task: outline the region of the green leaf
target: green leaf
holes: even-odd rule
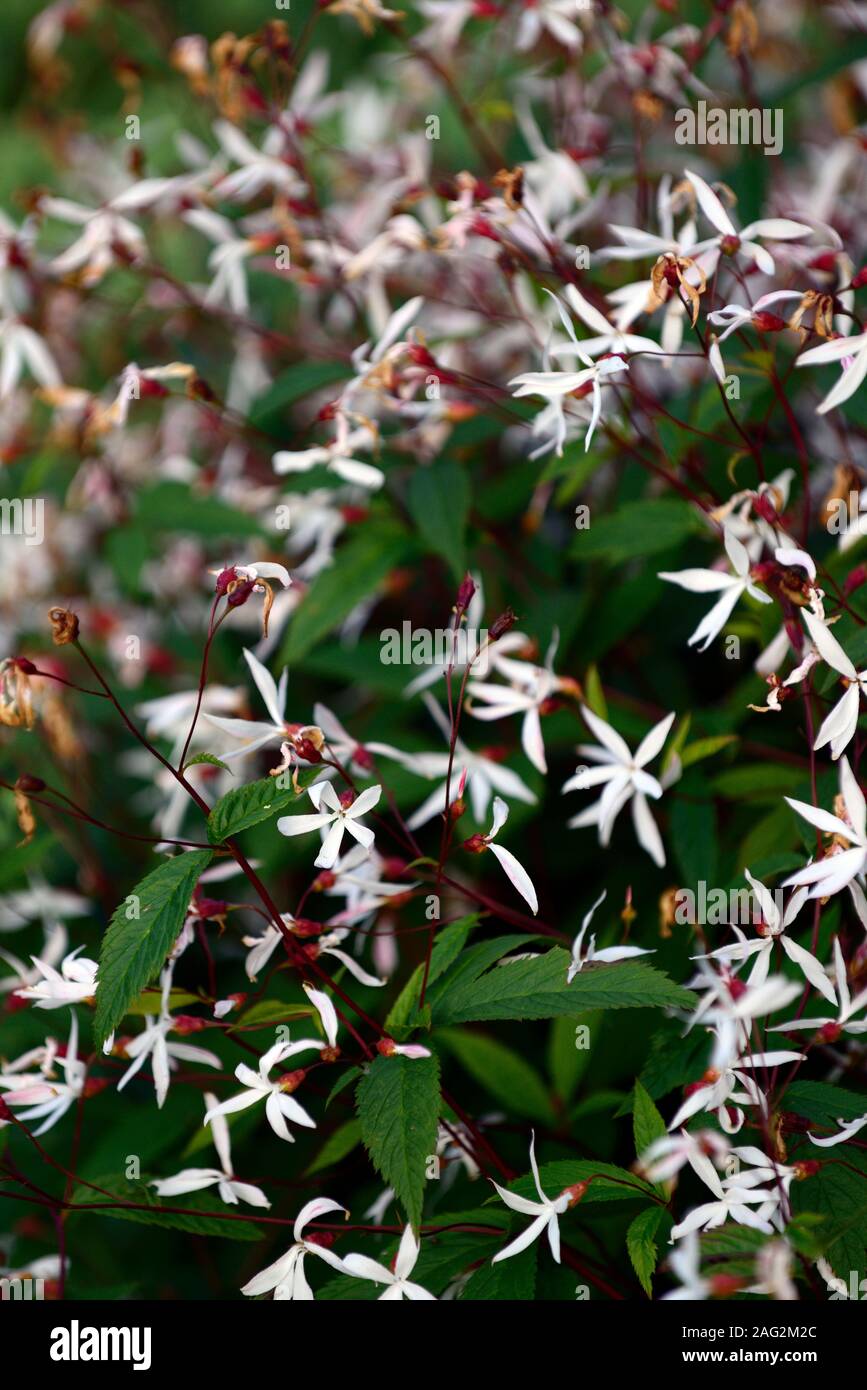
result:
[[[575,1014],[585,1009],[657,1007],[688,1007],[694,998],[691,992],[676,985],[665,975],[642,962],[629,960],[620,963],[586,968],[568,986],[565,980],[570,958],[563,948],[554,948],[539,957],[499,965],[482,975],[470,970],[452,982],[450,973],[443,982],[449,984],[432,1004],[432,1018],[435,1025],[497,1019],[536,1019]]]
[[[100,956],[94,1030],[97,1043],[101,1045],[120,1022],[129,1006],[157,974],[181,930],[195,885],[213,856],[210,850],[186,852],[164,862],[144,878],[116,909],[103,939]],[[138,914],[131,919],[127,914],[135,906]]]
[[[579,1015],[557,1017],[552,1020],[548,1043],[548,1066],[556,1094],[565,1104],[571,1100],[590,1062],[591,1047],[578,1046],[578,1029],[583,1026],[595,1035],[602,1023],[603,1013],[590,1011]]]
[[[608,721],[608,709],[597,666],[592,663],[585,673],[584,690],[585,701],[589,708],[602,719]]]
[[[281,1000],[255,1000],[232,1025],[229,1031],[258,1027],[265,1028],[303,1018],[315,1018],[319,1016],[310,1004],[288,1003]]]
[[[478,914],[472,914],[441,929],[437,934],[432,952],[428,980],[429,987],[451,966],[463,949],[470,931],[478,920]],[[385,1032],[400,1042],[420,1021],[416,1016],[416,1008],[424,975],[424,965],[420,964],[413,972],[388,1014],[385,1023]]]
[[[285,810],[300,799],[300,792],[296,792],[293,785],[283,785],[274,777],[267,777],[227,791],[215,804],[208,817],[208,838],[215,845]],[[302,790],[313,783],[320,774],[318,768],[302,769],[296,778]]]
[[[859,1094],[837,1086],[814,1081],[796,1081],[787,1089],[785,1096],[785,1109],[805,1117],[836,1132],[839,1128],[838,1119],[845,1121],[859,1118],[867,1112],[867,1094]]]
[[[543,1190],[553,1199],[566,1188],[593,1178],[579,1204],[579,1208],[591,1203],[624,1200],[645,1200],[649,1198],[658,1203],[657,1195],[654,1188],[636,1175],[615,1165],[595,1160],[574,1160],[568,1159],[540,1165],[540,1181]],[[509,1190],[527,1198],[539,1201],[532,1174],[527,1174],[508,1184]]]
[[[603,557],[618,562],[656,554],[672,548],[698,529],[693,511],[687,503],[673,499],[642,500],[626,502],[614,512],[599,518],[594,517],[590,528],[578,533],[571,546],[571,554],[581,561]]]
[[[258,428],[271,423],[271,417],[278,415],[289,406],[312,392],[346,379],[349,373],[346,363],[337,362],[317,362],[305,361],[291,366],[279,374],[267,391],[258,399],[251,412],[251,423]]]
[[[158,989],[144,991],[128,1005],[125,1011],[127,1015],[140,1016],[158,1015],[162,1007],[162,991]],[[174,986],[169,992],[168,1007],[170,1011],[191,1005],[202,1003],[201,997]]]
[[[465,529],[470,507],[470,484],[465,472],[455,461],[443,460],[428,466],[417,466],[410,479],[408,493],[408,506],[426,547],[446,560],[457,580],[462,580],[466,567]]]
[[[226,1206],[207,1191],[184,1194],[183,1199],[169,1199],[167,1206],[178,1205],[195,1212],[191,1215],[182,1215],[165,1210],[144,1176],[137,1182],[128,1181],[125,1177],[114,1173],[93,1180],[103,1193],[81,1185],[73,1194],[73,1206],[87,1205],[90,1209],[81,1214],[89,1217],[96,1214],[137,1223],[174,1229],[200,1236],[214,1236],[243,1241],[263,1240],[264,1232],[251,1221],[225,1220]],[[101,1206],[113,1200],[135,1203],[137,1207]]]
[[[633,1118],[633,1129],[636,1155],[638,1159],[654,1141],[666,1134],[666,1125],[655,1104],[639,1080],[635,1080],[634,1087]]]
[[[233,770],[228,765],[215,755],[206,752],[202,752],[190,759],[184,766],[184,771],[195,765],[201,764],[205,764],[217,767],[234,775]]]
[[[470,1074],[507,1112],[544,1123],[553,1123],[555,1117],[552,1103],[545,1086],[537,1071],[526,1060],[499,1041],[484,1034],[463,1029],[443,1029],[437,1031],[436,1040],[443,1045],[457,1058]]]
[[[651,1277],[655,1271],[658,1257],[658,1250],[655,1238],[666,1213],[662,1207],[657,1206],[648,1208],[637,1215],[629,1226],[626,1237],[628,1253],[634,1269],[641,1285],[648,1297],[652,1296]]]
[[[325,636],[338,627],[359,603],[377,593],[389,572],[407,558],[411,550],[411,538],[402,529],[393,526],[369,530],[344,544],[336,555],[334,564],[316,577],[292,619],[287,640],[281,652],[281,659],[291,664],[299,660]]]
[[[535,1241],[529,1248],[496,1264],[488,1263],[472,1275],[459,1296],[462,1301],[530,1301],[534,1299],[536,1280],[537,1246]]]
[[[436,1057],[414,1059],[398,1056],[376,1058],[360,1081],[356,1092],[357,1108],[364,1143],[377,1170],[394,1190],[415,1230],[421,1221],[428,1158],[435,1153],[440,1109],[439,1065]]]
[[[699,739],[685,747],[681,755],[681,761],[684,769],[697,762],[713,756],[724,748],[737,740],[737,735],[729,734]]]
[[[306,1170],[306,1176],[311,1176],[337,1164],[353,1150],[362,1138],[360,1120],[352,1118],[336,1128],[326,1140],[316,1157]]]
[[[167,480],[139,492],[135,509],[136,519],[145,530],[181,531],[211,538],[263,536],[263,528],[255,517],[239,511],[212,495],[197,495],[184,483]]]
[[[327,1109],[331,1102],[349,1086],[355,1082],[362,1074],[362,1069],[358,1066],[350,1066],[342,1073],[336,1082],[332,1087],[325,1101],[324,1109]]]

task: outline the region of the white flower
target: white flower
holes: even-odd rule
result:
[[[41,981],[16,991],[19,997],[37,1001],[35,1007],[45,1009],[55,1009],[93,998],[97,988],[97,962],[84,958],[77,958],[83,947],[78,947],[63,959],[59,972],[46,960],[31,956],[34,966],[42,977]]]
[[[709,957],[728,962],[756,958],[747,981],[749,985],[761,985],[767,980],[776,941],[809,982],[836,1006],[837,1001],[835,993],[820,962],[809,952],[786,935],[786,929],[794,920],[807,896],[807,888],[797,889],[791,896],[782,914],[771,893],[745,869],[745,876],[751,885],[761,908],[763,922],[758,939],[748,940],[736,925],[732,928],[739,940],[735,944],[712,951]]]
[[[605,889],[584,917],[580,930],[573,943],[571,951],[571,962],[567,971],[567,983],[571,983],[575,976],[587,965],[594,963],[611,963],[644,954],[651,954],[656,952],[633,946],[614,946],[597,951],[595,947],[595,933],[591,936],[589,945],[586,950],[582,949],[584,936],[596,909],[606,897]]]
[[[672,1228],[670,1239],[672,1243],[699,1229],[711,1230],[723,1225],[730,1216],[737,1223],[769,1233],[773,1230],[768,1218],[774,1213],[781,1199],[781,1191],[777,1188],[770,1190],[754,1187],[749,1174],[721,1180],[711,1164],[699,1173],[715,1200],[703,1204],[689,1212],[685,1219]],[[766,1180],[765,1170],[759,1169],[761,1180]],[[758,1203],[759,1211],[752,1211],[749,1207]]]
[[[26,369],[41,387],[56,388],[61,386],[62,378],[51,354],[43,340],[35,331],[16,319],[7,318],[0,325],[0,400],[12,393]]]
[[[790,797],[784,798],[799,815],[824,833],[837,837],[831,850],[821,859],[796,872],[784,881],[784,885],[810,885],[809,898],[826,898],[848,886],[862,922],[867,924],[867,910],[863,890],[857,880],[867,865],[867,807],[864,796],[846,757],[842,756],[839,762],[840,793],[846,819]],[[851,846],[847,849],[842,849],[841,840]]]
[[[271,126],[265,134],[261,151],[252,144],[243,132],[226,120],[220,119],[214,123],[214,131],[226,155],[239,166],[235,171],[223,177],[214,191],[218,197],[239,202],[249,202],[266,187],[293,197],[303,190],[303,185],[291,165],[281,157],[286,143],[286,136],[279,126]]]
[[[198,1168],[186,1169],[170,1178],[153,1180],[150,1184],[160,1196],[172,1197],[208,1188],[216,1184],[220,1198],[226,1204],[236,1204],[240,1201],[259,1208],[269,1208],[271,1204],[258,1186],[239,1181],[233,1177],[229,1128],[222,1114],[214,1113],[211,1124],[214,1146],[220,1160],[220,1168]],[[204,1096],[206,1110],[215,1108],[218,1104],[216,1095],[206,1092]]]
[[[701,1277],[701,1249],[698,1236],[694,1230],[686,1233],[681,1245],[676,1248],[668,1257],[667,1265],[673,1275],[681,1281],[681,1287],[662,1295],[662,1301],[682,1300],[699,1301],[705,1300],[711,1291],[710,1281]]]
[[[694,593],[721,592],[721,596],[702,620],[688,640],[690,646],[700,643],[699,650],[704,651],[723,628],[739,599],[746,593],[761,603],[771,604],[772,598],[754,586],[750,577],[750,558],[746,549],[728,527],[724,527],[724,545],[734,572],[730,574],[714,569],[691,568],[675,572],[659,572],[659,577]]]
[[[582,370],[576,372],[552,371],[522,373],[509,381],[508,385],[514,388],[513,395],[518,398],[530,395],[540,396],[551,404],[544,413],[547,422],[550,406],[555,406],[561,415],[565,397],[586,387],[592,394],[592,410],[585,437],[585,453],[589,448],[594,432],[601,417],[602,405],[602,385],[610,375],[628,370],[628,363],[619,356],[609,357],[594,363],[575,338],[573,350],[584,366]],[[565,431],[564,427],[556,432],[555,439],[550,447],[555,448],[558,456],[562,456]],[[564,323],[568,322],[564,314]]]
[[[317,958],[322,954],[333,956],[361,983],[371,987],[382,987],[386,982],[371,975],[362,968],[360,964],[338,947],[350,934],[348,927],[339,927],[314,940],[307,943],[308,951]],[[251,948],[245,964],[248,979],[255,980],[259,972],[267,962],[282,939],[282,934],[275,925],[268,925],[260,937],[246,936],[242,938],[243,944]],[[282,920],[291,928],[295,919],[289,914],[282,914]]]
[[[573,692],[576,684],[569,677],[557,677],[552,669],[560,634],[555,632],[547,653],[544,667],[500,655],[495,661],[497,671],[511,682],[510,686],[480,681],[468,682],[466,709],[474,718],[484,721],[492,721],[517,713],[523,714],[521,741],[524,752],[534,767],[544,774],[547,770],[541,726],[541,710],[559,692]],[[480,707],[475,701],[483,702]]]
[[[36,956],[30,958],[35,964],[28,966],[11,952],[0,950],[0,959],[8,964],[14,972],[11,976],[0,978],[0,994],[12,991],[19,993],[25,988],[38,984],[43,974],[42,966],[55,966],[66,954],[68,942],[68,935],[64,926],[58,922],[50,929],[44,929],[44,941],[38,965]]]
[[[806,626],[821,658],[847,680],[848,687],[842,697],[825,718],[817,734],[813,747],[817,750],[830,743],[832,759],[838,759],[855,734],[859,716],[861,696],[867,697],[867,669],[859,672],[827,625],[808,608],[804,608],[802,612]]]
[[[214,1053],[199,1047],[167,1040],[168,1034],[176,1024],[168,1009],[172,977],[172,968],[163,970],[162,981],[161,1010],[157,1017],[146,1017],[144,1030],[125,1046],[126,1056],[132,1059],[132,1063],[119,1082],[117,1089],[121,1091],[150,1058],[158,1108],[162,1108],[169,1088],[170,1072],[175,1069],[179,1061],[187,1061],[220,1069],[221,1061]]]
[[[278,475],[306,472],[317,466],[322,466],[344,481],[376,492],[382,485],[386,477],[380,468],[362,461],[353,456],[359,451],[369,451],[376,443],[375,435],[367,423],[350,431],[346,415],[341,411],[337,416],[335,438],[331,445],[315,446],[299,451],[277,451],[272,460],[274,470]]]
[[[776,1026],[770,1030],[784,1032],[807,1029],[825,1029],[827,1040],[838,1037],[841,1032],[856,1035],[867,1033],[867,1019],[857,1020],[854,1016],[867,1005],[867,987],[852,999],[849,991],[846,967],[839,941],[836,937],[834,943],[835,974],[839,1001],[839,1011],[836,1019],[826,1017],[797,1019]]]
[[[724,385],[727,379],[720,346],[731,335],[747,325],[752,324],[756,314],[767,311],[770,305],[788,300],[800,300],[804,297],[802,291],[774,291],[758,298],[752,306],[730,304],[708,314],[707,319],[708,324],[722,327],[723,331],[718,335],[712,335],[709,357],[710,364],[718,380]]]
[[[867,374],[867,332],[824,342],[800,355],[795,366],[820,365],[840,361],[844,367],[843,373],[835,385],[817,408],[817,413],[823,414],[840,405],[854,395]]]
[[[803,1059],[803,1054],[784,1050],[756,1053],[740,1057],[732,1054],[738,1034],[737,1025],[733,1020],[722,1020],[715,1030],[715,1044],[705,1080],[683,1102],[668,1126],[669,1132],[678,1129],[692,1116],[705,1111],[715,1111],[722,1130],[728,1134],[737,1133],[743,1126],[745,1116],[740,1105],[756,1105],[763,1114],[766,1109],[765,1097],[750,1073],[758,1068],[766,1069]],[[753,996],[752,1005],[753,1009],[781,1006],[773,1000],[768,1001],[761,990],[747,992]],[[790,1002],[791,993],[780,996]]]
[[[752,238],[767,237],[773,240],[790,240],[813,234],[813,227],[784,218],[770,218],[754,221],[738,232],[718,197],[700,176],[685,170],[685,175],[694,190],[699,206],[707,218],[717,230],[718,235],[695,245],[691,254],[698,259],[706,275],[710,276],[715,268],[722,248],[733,253],[744,252],[752,256],[761,272],[766,275],[775,274],[775,264],[770,253]]]
[[[628,801],[632,800],[633,823],[638,841],[660,868],[666,863],[665,854],[660,835],[647,803],[647,796],[657,799],[663,795],[664,785],[644,769],[659,754],[676,715],[672,712],[651,729],[633,754],[623,738],[605,721],[586,706],[582,706],[582,717],[599,741],[599,745],[579,745],[578,753],[599,766],[579,769],[563,786],[562,793],[605,784],[600,799],[568,822],[569,828],[582,828],[589,825],[598,825],[600,845],[607,847],[617,817]]]
[[[32,1108],[20,1111],[17,1118],[27,1124],[40,1118],[44,1122],[31,1132],[37,1137],[53,1127],[81,1097],[85,1081],[86,1065],[78,1059],[78,1021],[72,1010],[68,1043],[64,1057],[57,1056],[55,1041],[47,1040],[41,1075],[16,1071],[11,1066],[0,1074],[0,1087],[5,1090],[4,1100],[9,1107],[26,1105]],[[64,1078],[62,1082],[51,1079],[51,1071],[55,1063],[62,1070]],[[18,1064],[29,1062],[32,1054],[27,1054]]]
[[[867,1124],[867,1112],[861,1117],[848,1121],[841,1118],[837,1118],[837,1124],[841,1126],[840,1133],[825,1137],[817,1137],[811,1132],[807,1132],[811,1142],[820,1147],[830,1147],[847,1142]]]
[[[366,1255],[349,1253],[342,1262],[342,1272],[352,1276],[387,1286],[378,1301],[435,1301],[435,1296],[409,1278],[416,1264],[421,1247],[413,1234],[412,1226],[408,1224],[404,1231],[395,1260],[394,1272]]]
[[[529,1151],[531,1168],[539,1200],[533,1202],[493,1182],[497,1192],[509,1208],[522,1214],[534,1216],[534,1220],[518,1237],[493,1257],[492,1264],[522,1252],[546,1230],[552,1255],[556,1263],[560,1264],[560,1238],[558,1218],[575,1202],[576,1196],[571,1188],[567,1188],[554,1200],[548,1198],[541,1187],[539,1172],[535,1156],[535,1136],[532,1132]]]
[[[304,1259],[307,1254],[317,1255],[331,1267],[345,1273],[344,1262],[328,1248],[312,1240],[305,1240],[302,1233],[307,1223],[330,1212],[341,1211],[348,1215],[347,1209],[333,1200],[320,1197],[312,1200],[301,1209],[293,1227],[295,1244],[281,1257],[246,1283],[240,1291],[247,1296],[254,1296],[274,1290],[274,1300],[312,1301],[314,1296],[304,1272]]]
[[[515,44],[517,51],[524,51],[535,46],[546,30],[558,43],[572,51],[578,51],[583,45],[583,34],[576,21],[580,13],[588,8],[582,0],[537,0],[533,5],[525,5],[520,18]]]
[[[678,1134],[666,1134],[652,1142],[639,1157],[640,1174],[650,1183],[663,1183],[673,1179],[686,1162],[700,1176],[704,1175],[708,1165],[712,1163],[721,1169],[730,1150],[728,1141],[714,1130],[699,1130],[691,1133],[682,1128]]]
[[[278,819],[277,828],[281,834],[291,837],[331,826],[314,863],[317,867],[331,869],[337,860],[345,831],[349,832],[364,848],[369,849],[374,843],[374,832],[357,822],[378,804],[381,794],[381,786],[377,785],[366,789],[355,799],[344,804],[330,784],[321,782],[308,788],[308,794],[316,809],[316,814],[285,816]]]
[[[272,722],[223,717],[208,713],[202,715],[205,720],[232,738],[245,740],[241,745],[222,755],[224,762],[248,755],[270,743],[285,739],[287,731],[285,712],[287,693],[288,669],[284,668],[278,685],[267,669],[250,650],[244,648],[243,654],[257,688]]]
[[[243,1062],[236,1067],[235,1074],[246,1090],[207,1110],[204,1123],[208,1124],[214,1117],[239,1112],[265,1100],[265,1112],[270,1126],[278,1137],[289,1142],[295,1141],[286,1123],[287,1119],[303,1127],[316,1128],[315,1122],[289,1092],[295,1086],[295,1080],[281,1077],[271,1082],[268,1074],[275,1065],[302,1051],[312,1048],[321,1051],[325,1045],[321,1040],[303,1039],[293,1043],[276,1042],[260,1059],[257,1073]]]
[[[529,905],[534,915],[538,912],[538,900],[534,885],[526,871],[514,855],[509,851],[494,843],[494,839],[508,819],[509,808],[499,796],[495,796],[493,803],[493,817],[490,831],[485,835],[475,835],[463,845],[474,853],[488,849],[493,853],[516,890]]]

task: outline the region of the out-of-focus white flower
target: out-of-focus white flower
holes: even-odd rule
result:
[[[348,1216],[348,1210],[333,1200],[320,1197],[312,1200],[301,1209],[294,1224],[293,1231],[295,1242],[283,1256],[251,1279],[242,1287],[241,1292],[251,1297],[273,1291],[275,1301],[312,1301],[314,1297],[304,1271],[304,1259],[307,1254],[316,1255],[337,1271],[346,1273],[344,1262],[326,1246],[310,1239],[304,1240],[303,1229],[307,1223],[331,1212],[342,1211]]]
[[[14,318],[8,318],[0,322],[0,399],[9,396],[20,380],[24,372],[28,371],[40,386],[46,388],[59,388],[62,384],[62,378],[52,355],[41,337],[31,328]]]
[[[16,991],[19,997],[36,1001],[35,1008],[54,1009],[91,999],[95,994],[97,987],[97,962],[84,958],[79,958],[79,952],[85,948],[80,946],[65,957],[58,972],[47,960],[31,957],[34,967],[43,978],[38,982]]]
[[[517,51],[524,51],[535,46],[546,32],[557,42],[571,51],[577,51],[583,46],[583,34],[577,21],[580,14],[590,8],[581,0],[536,0],[532,5],[525,5],[520,17],[515,43]]]
[[[656,724],[643,739],[633,755],[623,738],[605,721],[586,706],[582,706],[582,718],[599,741],[599,745],[579,745],[578,753],[598,766],[580,769],[563,784],[562,793],[605,784],[600,799],[568,822],[569,828],[582,828],[589,825],[598,825],[600,845],[607,847],[617,817],[627,802],[632,801],[633,824],[638,841],[659,867],[665,865],[665,852],[660,835],[647,803],[647,795],[658,800],[665,789],[662,782],[646,771],[646,766],[660,753],[675,717],[674,711]]]
[[[220,1168],[198,1168],[186,1169],[169,1178],[153,1180],[150,1184],[160,1196],[167,1197],[177,1196],[217,1185],[220,1198],[226,1204],[236,1204],[240,1201],[259,1208],[269,1208],[271,1204],[259,1187],[237,1180],[233,1175],[231,1155],[229,1127],[223,1115],[214,1113],[211,1120],[212,1138],[221,1164]],[[204,1096],[206,1111],[215,1109],[218,1103],[216,1095],[206,1092]]]
[[[835,362],[842,363],[843,371],[838,381],[817,408],[817,413],[824,414],[842,404],[856,393],[867,374],[867,333],[837,338],[824,342],[800,355],[795,366],[823,365]]]
[[[662,1295],[662,1301],[676,1301],[680,1300],[701,1301],[706,1300],[711,1291],[711,1282],[701,1276],[701,1249],[698,1236],[694,1230],[686,1233],[681,1243],[668,1257],[667,1265],[672,1274],[681,1281],[681,1287]]]
[[[855,734],[859,716],[861,697],[867,698],[867,669],[858,671],[826,623],[807,607],[802,612],[808,631],[821,658],[845,679],[847,687],[842,697],[825,718],[816,736],[813,747],[817,750],[830,743],[832,759],[838,759]]]
[[[640,955],[654,953],[654,951],[627,945],[611,947],[597,951],[595,946],[596,936],[592,934],[588,947],[584,950],[583,945],[584,936],[596,910],[606,897],[606,890],[602,893],[583,918],[581,927],[573,943],[571,950],[571,961],[567,971],[567,983],[571,983],[574,978],[585,966],[596,963],[612,963]]]
[[[493,721],[514,714],[523,714],[521,741],[524,752],[534,767],[544,774],[547,770],[541,726],[542,709],[560,693],[574,694],[578,687],[570,677],[559,677],[554,673],[553,666],[560,635],[556,631],[548,650],[544,667],[500,655],[496,660],[496,670],[510,681],[510,685],[471,680],[467,686],[466,710],[471,716],[482,721]]]
[[[57,1044],[50,1040],[46,1043],[41,1075],[16,1070],[13,1065],[0,1072],[0,1089],[5,1090],[4,1100],[9,1107],[29,1106],[18,1113],[17,1118],[27,1125],[38,1119],[44,1122],[31,1132],[37,1137],[52,1128],[81,1097],[85,1083],[86,1065],[78,1059],[78,1023],[76,1015],[72,1010],[69,1037],[64,1057],[57,1054]],[[53,1079],[54,1066],[58,1066],[63,1073],[63,1082]],[[28,1065],[33,1055],[27,1053],[18,1063]]]
[[[392,1271],[368,1256],[354,1253],[347,1255],[343,1261],[343,1272],[357,1278],[366,1279],[377,1284],[386,1284],[386,1289],[379,1297],[379,1301],[436,1301],[435,1296],[409,1278],[416,1264],[421,1248],[413,1233],[412,1226],[408,1224],[404,1230]]]

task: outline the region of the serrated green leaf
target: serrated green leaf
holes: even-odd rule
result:
[[[234,775],[233,770],[223,761],[215,755],[206,752],[202,752],[191,758],[184,766],[184,771],[193,766],[201,764],[205,764],[217,767]]]
[[[422,1214],[428,1159],[435,1153],[440,1109],[439,1065],[436,1057],[413,1059],[397,1056],[375,1058],[359,1083],[356,1094],[357,1108],[364,1143],[378,1172],[394,1190],[414,1228],[418,1229]]]
[[[647,1208],[636,1216],[627,1230],[627,1249],[634,1269],[641,1285],[648,1297],[652,1297],[652,1287],[651,1278],[656,1268],[658,1257],[658,1249],[655,1237],[666,1213],[661,1206]]]
[[[530,1301],[534,1299],[536,1281],[537,1247],[535,1241],[528,1249],[495,1264],[487,1263],[470,1277],[460,1295],[461,1301]]]
[[[654,1141],[666,1134],[666,1125],[655,1104],[639,1080],[635,1080],[633,1095],[633,1129],[636,1155],[638,1159]]]
[[[439,930],[433,947],[427,985],[432,986],[455,961],[463,949],[470,931],[478,920],[478,914],[472,914]],[[386,1032],[399,1041],[421,1022],[415,1013],[424,974],[424,965],[420,964],[413,972],[388,1014],[385,1023]]]
[[[629,960],[617,964],[586,968],[567,986],[566,977],[570,957],[564,949],[555,947],[539,957],[501,964],[481,975],[469,971],[452,983],[450,971],[442,983],[449,983],[431,1004],[434,1025],[500,1019],[536,1019],[575,1014],[585,1009],[657,1007],[689,1007],[694,998],[690,991],[674,984],[667,976],[642,962]]]
[[[299,800],[301,793],[291,785],[282,785],[274,777],[267,777],[227,791],[215,804],[208,817],[208,837],[215,846],[248,828],[284,811]],[[302,769],[296,779],[302,791],[320,776],[318,768]]]
[[[210,850],[193,850],[165,861],[138,883],[131,894],[116,909],[103,939],[100,955],[94,1029],[97,1044],[101,1045],[121,1021],[129,1005],[158,973],[182,927],[195,885],[213,856]],[[133,899],[137,900],[137,916],[127,917]]]

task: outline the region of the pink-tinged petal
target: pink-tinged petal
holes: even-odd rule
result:
[[[521,739],[522,747],[528,759],[534,767],[544,775],[547,771],[544,743],[541,727],[541,719],[538,707],[534,706],[526,710],[522,726]]]
[[[512,884],[516,890],[528,904],[534,916],[538,911],[538,901],[535,889],[531,879],[524,868],[511,852],[496,844],[489,845],[490,851],[497,859]]]
[[[332,1199],[319,1197],[313,1199],[302,1207],[296,1218],[293,1229],[293,1233],[295,1241],[301,1241],[304,1228],[307,1224],[330,1212],[341,1211],[347,1216],[349,1215],[348,1209]]]
[[[824,414],[842,404],[853,396],[860,386],[867,375],[867,351],[861,351],[855,359],[845,370],[839,380],[816,410],[818,414]]]

